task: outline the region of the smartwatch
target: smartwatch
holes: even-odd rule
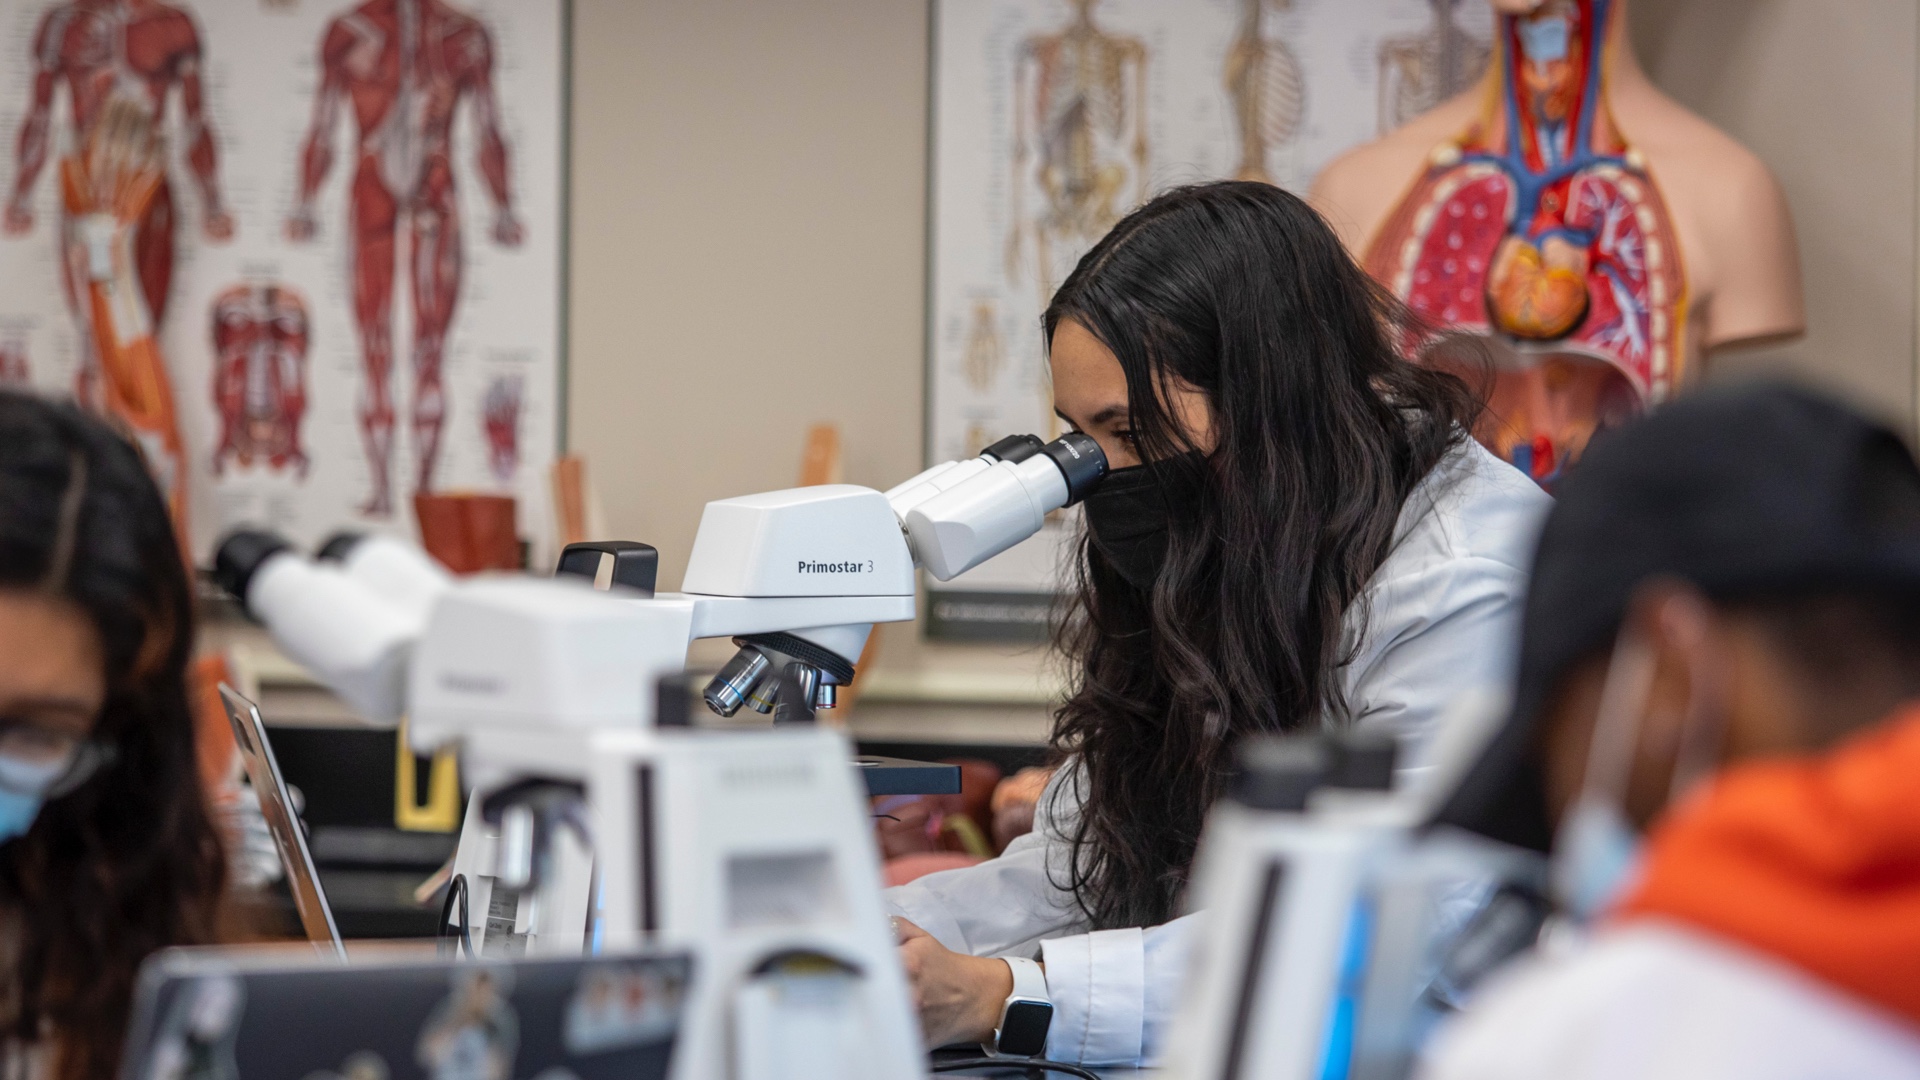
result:
[[[1043,969],[1032,959],[1002,958],[1012,971],[1013,989],[1006,1001],[995,1033],[994,1052],[1001,1055],[1020,1057],[1038,1057],[1044,1053],[1053,1012]]]

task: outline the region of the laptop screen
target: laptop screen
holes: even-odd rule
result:
[[[287,874],[290,893],[307,938],[317,945],[342,957],[344,948],[320,882],[306,838],[271,747],[262,718],[254,704],[223,683],[218,687],[250,783],[256,795]]]

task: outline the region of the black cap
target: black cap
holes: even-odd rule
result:
[[[1561,484],[1538,543],[1526,602],[1513,712],[1437,816],[1436,820],[1544,852],[1552,837],[1536,748],[1539,714],[1559,680],[1576,662],[1612,645],[1635,589],[1650,579],[1667,575],[1685,580],[1717,599],[1813,589],[1920,589],[1920,467],[1893,431],[1818,393],[1776,382],[1699,391],[1595,439]]]

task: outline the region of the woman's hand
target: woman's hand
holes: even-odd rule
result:
[[[896,918],[891,920],[900,939],[900,952],[929,1049],[959,1042],[990,1042],[1003,1007],[1013,988],[1012,972],[1004,961],[952,952],[907,919]]]

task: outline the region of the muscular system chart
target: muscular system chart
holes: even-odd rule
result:
[[[0,0],[0,279],[0,379],[71,396],[112,415],[138,439],[173,499],[189,546],[201,555],[223,529],[242,522],[273,527],[310,543],[341,527],[408,530],[414,493],[474,489],[520,496],[522,531],[544,540],[545,468],[556,448],[558,384],[562,27],[561,0],[307,0],[294,5],[235,0]]]

